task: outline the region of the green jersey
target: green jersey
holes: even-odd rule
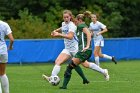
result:
[[[88,27],[85,23],[81,23],[83,24],[79,24],[77,27],[77,32],[76,32],[79,42],[78,41],[79,45],[78,44],[79,47],[79,51],[83,50],[86,46],[87,44],[87,37],[85,33],[83,32],[83,28]],[[91,49],[91,44],[90,47],[89,49]]]

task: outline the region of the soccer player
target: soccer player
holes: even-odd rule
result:
[[[8,78],[6,74],[6,70],[5,72],[6,68],[6,65],[8,61],[8,55],[7,48],[5,40],[5,36],[7,35],[10,40],[10,44],[9,45],[8,50],[12,50],[13,49],[12,45],[13,45],[14,40],[11,29],[10,28],[8,24],[7,23],[0,20],[0,79],[2,88],[4,92],[5,93],[9,93],[9,83]]]
[[[79,46],[79,49],[75,56],[71,59],[69,64],[66,69],[64,76],[64,79],[62,87],[59,88],[62,89],[67,89],[67,84],[69,83],[71,76],[72,72],[71,74],[73,68],[77,67],[79,64],[86,65],[88,65],[86,66],[101,73],[104,75],[106,80],[109,80],[108,70],[107,69],[103,69],[98,66],[97,65],[93,63],[90,63],[86,60],[89,59],[92,54],[91,41],[91,34],[89,30],[88,31],[88,27],[83,20],[84,20],[84,16],[86,15],[82,14],[79,14],[76,16],[77,24],[77,31],[76,33],[78,37],[79,43],[78,48]]]
[[[110,56],[106,54],[102,54],[101,49],[101,47],[104,47],[104,39],[102,35],[104,33],[108,31],[106,27],[107,26],[97,20],[97,15],[95,14],[91,14],[91,12],[89,11],[86,12],[89,13],[90,17],[92,21],[90,24],[89,28],[92,34],[93,34],[94,46],[95,46],[94,49],[94,53],[95,63],[99,66],[100,65],[99,61],[99,57],[108,59],[112,60],[116,65],[117,63],[117,62],[114,56]]]
[[[52,71],[51,76],[57,76],[60,71],[61,67],[62,62],[63,63],[75,55],[78,51],[78,40],[76,35],[75,32],[77,28],[73,21],[74,21],[74,19],[71,11],[69,10],[64,10],[63,13],[63,18],[64,22],[62,22],[62,26],[59,28],[55,30],[50,34],[55,37],[60,37],[64,38],[64,43],[65,47],[59,55],[55,61],[55,66],[54,66]],[[89,82],[86,78],[84,74],[83,73],[82,68],[81,70],[80,66],[77,66],[75,69],[77,73],[81,76],[83,80],[83,84],[88,84]],[[43,74],[43,76],[42,74],[43,78],[48,80],[49,82],[49,77],[47,77],[47,76]]]

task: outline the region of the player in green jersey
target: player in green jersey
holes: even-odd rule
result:
[[[89,30],[88,31],[88,27],[83,20],[84,20],[84,14],[78,14],[76,17],[77,32],[76,32],[79,42],[78,41],[79,50],[76,54],[71,60],[70,64],[67,66],[64,76],[63,86],[59,88],[62,89],[67,89],[67,85],[70,80],[71,76],[72,69],[76,67],[80,64],[81,64],[88,67],[101,73],[105,76],[106,80],[109,80],[108,70],[107,69],[103,69],[98,66],[95,64],[93,63],[91,64],[86,60],[89,59],[92,54],[91,43],[91,34]]]

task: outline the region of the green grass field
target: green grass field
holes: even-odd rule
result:
[[[9,78],[10,84],[10,93],[140,93],[140,61],[121,61],[116,65],[112,62],[102,62],[101,65],[102,68],[107,68],[109,71],[110,77],[110,81],[106,82],[103,76],[103,75],[97,72],[90,69],[87,69],[82,67],[85,74],[89,80],[91,82],[87,85],[83,85],[82,82],[82,80],[74,70],[73,71],[72,77],[67,90],[60,90],[59,87],[60,86],[62,85],[62,80],[58,86],[51,86],[47,81],[43,80],[41,76],[42,76],[43,73],[50,75],[52,69],[54,64],[23,64],[22,66],[15,64],[9,64],[7,67],[7,74]],[[61,68],[61,73],[60,71],[59,76],[63,81],[63,76],[65,68],[66,68],[66,64],[63,64]]]

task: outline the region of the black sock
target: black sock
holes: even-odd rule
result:
[[[79,75],[80,75],[83,80],[83,81],[87,81],[87,79],[84,74],[80,66],[77,66],[74,68]]]
[[[72,71],[73,67],[70,66],[70,65],[68,66],[67,67],[64,75],[63,86],[61,87],[66,88],[67,88],[67,84],[68,84],[71,78]]]

